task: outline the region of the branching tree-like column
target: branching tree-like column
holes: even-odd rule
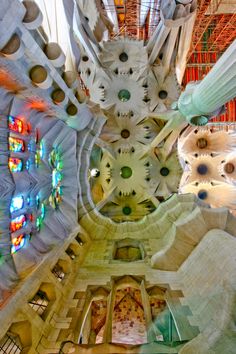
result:
[[[236,39],[218,61],[206,77],[199,83],[190,83],[186,88],[185,92],[182,93],[178,101],[178,109],[182,115],[186,117],[189,123],[195,125],[205,125],[212,116],[219,114],[221,109],[225,103],[236,97]]]

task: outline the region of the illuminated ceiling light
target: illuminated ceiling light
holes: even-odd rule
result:
[[[100,175],[100,171],[96,168],[92,168],[94,169],[91,169],[90,173],[91,177],[99,177]]]

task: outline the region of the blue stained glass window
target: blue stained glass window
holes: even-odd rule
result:
[[[8,163],[9,168],[12,173],[18,172],[22,171],[23,167],[23,163],[21,159],[15,158],[11,158],[13,157],[9,158]]]
[[[10,212],[12,213],[21,209],[22,209],[24,202],[24,198],[21,196],[17,196],[12,198],[10,208]]]

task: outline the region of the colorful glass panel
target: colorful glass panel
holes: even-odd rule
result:
[[[24,152],[25,150],[25,145],[23,140],[21,139],[16,138],[12,137],[9,137],[8,142],[9,140],[9,150],[13,152]]]
[[[10,130],[20,133],[22,133],[23,129],[23,122],[19,119],[12,116],[8,116],[8,126]]]
[[[27,159],[26,164],[25,166],[28,171],[29,169],[31,164],[29,159],[28,161]]]
[[[45,217],[45,206],[43,202],[41,205],[41,218],[44,219]]]
[[[8,165],[11,172],[13,172],[13,173],[22,171],[23,167],[23,163],[21,159],[15,158],[9,158]]]
[[[51,167],[54,168],[56,167],[56,151],[53,149],[50,154],[49,157],[49,159],[48,160]]]
[[[40,144],[39,153],[41,160],[44,156],[44,145],[42,141],[40,141]]]
[[[29,219],[32,223],[34,219],[34,218],[33,214],[29,214],[28,217],[28,221]]]
[[[40,200],[39,195],[36,195],[36,206],[38,210],[40,205]]]
[[[42,224],[42,217],[40,216],[39,215],[36,219],[36,227],[37,231],[40,231]]]
[[[59,186],[62,179],[62,174],[60,172],[55,169],[54,169],[52,173],[52,184],[53,188],[57,188]]]
[[[22,248],[25,244],[26,239],[25,234],[22,234],[12,240],[12,242],[11,253],[13,254]]]
[[[19,196],[12,198],[10,208],[10,212],[12,213],[21,209],[22,209],[24,202],[24,200],[22,196]]]
[[[54,149],[53,149],[50,154],[49,157],[49,163],[52,168],[61,171],[63,167],[60,154]]]
[[[10,224],[10,228],[11,232],[14,232],[20,229],[26,225],[26,217],[25,215],[21,215],[12,220]]]
[[[49,202],[51,206],[55,209],[57,209],[62,200],[62,191],[61,187],[56,187],[58,188],[53,189],[51,194],[49,198]]]
[[[36,167],[38,167],[40,162],[40,152],[41,151],[37,150],[35,156],[35,163]]]

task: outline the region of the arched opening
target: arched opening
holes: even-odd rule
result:
[[[146,323],[141,295],[141,291],[132,287],[125,287],[127,288],[117,289],[115,297],[115,302],[113,311],[112,328],[112,343],[133,344],[141,344],[147,342]]]
[[[44,320],[45,320],[49,312],[52,305],[56,298],[56,296],[54,288],[52,284],[46,283],[42,283],[40,287],[36,293],[33,297],[28,303],[33,310]]]
[[[7,332],[4,336],[0,341],[0,353],[12,353],[17,354],[23,352],[28,352],[29,349],[32,344],[31,324],[27,321],[19,321],[21,322],[16,322],[11,325]]]

